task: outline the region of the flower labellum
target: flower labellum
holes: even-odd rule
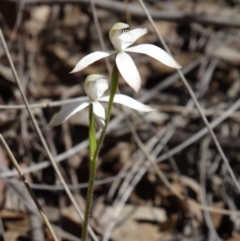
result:
[[[170,67],[178,69],[182,67],[168,54],[168,53],[159,47],[151,44],[142,44],[132,47],[128,47],[131,45],[139,38],[148,33],[146,28],[143,29],[139,28],[131,30],[127,30],[130,25],[123,23],[115,23],[109,32],[109,36],[112,43],[116,51],[100,51],[94,52],[86,56],[79,61],[75,67],[70,73],[74,73],[80,71],[91,64],[101,59],[109,56],[115,53],[117,53],[116,62],[118,69],[122,76],[129,85],[131,87],[137,92],[140,88],[141,83],[141,79],[139,73],[133,60],[127,52],[132,52],[145,54],[150,56],[154,58],[164,64]]]
[[[56,115],[49,125],[51,127],[57,126],[61,124],[69,118],[74,114],[82,110],[91,104],[93,105],[93,111],[97,125],[103,130],[105,126],[105,110],[99,101],[105,102],[109,101],[110,96],[103,96],[104,92],[109,88],[108,82],[105,76],[96,74],[93,74],[88,76],[85,80],[84,89],[89,99],[88,101],[82,102],[84,101],[79,101],[72,103],[68,104],[61,109]],[[145,105],[138,101],[132,98],[125,95],[119,94],[115,94],[113,103],[121,104],[133,109],[144,112],[149,112],[154,110],[149,106]]]
[[[106,80],[105,76],[96,74],[92,74],[87,77],[84,84],[84,89],[87,95],[92,101],[96,101],[101,97],[102,97],[104,93],[109,87],[109,85],[107,79]]]

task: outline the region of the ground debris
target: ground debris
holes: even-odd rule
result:
[[[109,234],[110,240],[167,241],[183,240],[190,241],[220,240],[235,241],[240,240],[239,202],[240,194],[214,142],[211,138],[197,109],[175,69],[169,68],[147,55],[133,54],[133,58],[141,76],[141,88],[138,93],[134,93],[122,77],[119,78],[119,88],[121,92],[152,106],[156,111],[144,115],[114,106],[109,129],[99,157],[96,183],[90,224],[100,241]],[[138,0],[126,1],[94,1],[100,29],[95,24],[94,10],[85,0],[73,1],[0,0],[0,24],[25,94],[31,106],[32,111],[51,151],[80,208],[84,210],[89,167],[88,133],[89,117],[87,108],[73,116],[61,126],[52,129],[47,126],[55,114],[72,99],[85,96],[83,84],[87,75],[95,73],[104,75],[110,78],[105,59],[101,59],[77,73],[69,74],[81,58],[94,51],[114,50],[109,38],[109,30],[115,22],[127,22],[131,28],[148,28],[148,33],[140,38],[133,45],[147,43],[163,47],[140,5]],[[214,132],[234,174],[238,181],[240,176],[240,114],[239,110],[240,74],[240,53],[239,42],[240,36],[239,1],[235,0],[204,1],[184,0],[144,1],[156,25],[176,61],[182,66],[183,73],[194,92],[209,122],[213,122]],[[68,198],[50,164],[48,158],[31,122],[3,48],[0,43],[0,131],[14,155],[44,210],[60,240],[80,240],[82,221]],[[1,146],[0,151],[0,232],[0,239],[4,237],[8,240],[52,240],[23,184],[20,180],[5,150]],[[109,59],[111,70],[115,59],[112,55]],[[231,113],[227,114],[234,104],[239,106]],[[104,39],[104,47],[99,38],[99,31]],[[151,160],[160,161],[154,166]],[[129,120],[135,128],[130,129]],[[144,148],[140,146],[139,139],[143,144]]]

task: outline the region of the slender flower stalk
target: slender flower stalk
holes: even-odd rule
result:
[[[96,149],[96,133],[95,129],[94,120],[93,106],[91,103],[90,107],[89,116],[89,135],[90,163],[90,168],[89,179],[88,184],[89,184],[87,192],[86,201],[86,205],[84,218],[83,227],[82,231],[81,240],[86,240],[87,236],[87,230],[89,218],[91,210],[94,185],[94,183],[96,172],[97,164],[97,160],[94,156]]]
[[[96,165],[99,153],[103,142],[105,137],[107,126],[109,122],[114,97],[117,89],[118,81],[118,71],[116,65],[114,65],[112,73],[112,79],[111,86],[110,95],[105,121],[105,127],[101,133],[100,137],[98,141],[97,146],[94,153],[93,159],[91,162],[90,173],[88,190],[87,194],[87,198],[85,214],[83,229],[82,234],[81,241],[86,241],[87,236],[87,232],[88,222],[90,214],[91,209],[94,183],[96,171]]]
[[[94,155],[96,148],[97,143],[96,140],[96,134],[95,125],[94,125],[95,123],[93,110],[93,106],[91,103],[90,107],[89,116],[89,141],[90,157],[90,161],[93,160]]]
[[[134,62],[130,55],[125,52],[143,53],[150,56],[170,67],[178,69],[182,67],[168,54],[168,53],[159,47],[151,44],[142,44],[132,47],[128,47],[132,44],[139,38],[146,34],[147,30],[146,28],[142,29],[138,28],[129,31],[128,29],[129,25],[124,23],[115,23],[109,32],[109,36],[112,43],[116,51],[100,51],[94,52],[86,56],[79,61],[75,67],[70,73],[74,73],[80,71],[91,64],[101,59],[109,56],[113,54],[117,54],[116,58],[116,62],[118,69],[122,76],[129,85],[131,87],[137,92],[140,88],[141,84],[141,78]]]

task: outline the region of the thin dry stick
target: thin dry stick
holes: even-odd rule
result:
[[[13,73],[16,82],[21,93],[21,95],[25,104],[30,117],[33,123],[35,129],[40,139],[49,159],[54,169],[64,188],[68,196],[75,208],[78,214],[83,221],[84,217],[84,216],[82,212],[78,206],[73,196],[64,179],[61,173],[58,168],[56,163],[50,151],[46,142],[38,125],[32,112],[27,99],[25,95],[20,81],[17,74],[11,57],[4,37],[2,31],[1,27],[0,29],[0,36],[3,46],[4,50],[6,54]],[[90,226],[88,226],[89,232],[92,237],[95,241],[99,241],[98,240],[96,236]]]
[[[126,14],[126,20],[129,26],[133,25],[132,24],[131,12],[130,12],[128,8],[129,4],[129,0],[124,0],[124,3],[126,7],[125,16]]]
[[[98,37],[102,50],[106,51],[106,48],[105,43],[103,38],[102,33],[98,19],[97,12],[96,10],[94,1],[90,0],[90,4],[93,16],[94,22],[97,32]],[[109,75],[110,77],[111,75],[111,65],[109,59],[110,58],[104,58],[106,65]]]
[[[15,23],[15,24],[12,31],[11,30],[10,41],[9,45],[11,46],[13,41],[14,40],[16,36],[20,26],[21,26],[22,19],[25,6],[25,1],[23,0],[21,1],[19,1],[18,11],[17,16]]]
[[[209,147],[211,140],[209,136],[206,136],[203,140],[201,144],[200,151],[199,150],[200,158],[200,182],[201,188],[200,197],[202,205],[206,206],[208,205],[207,201],[206,184],[205,182],[206,178],[206,174],[205,174],[207,171],[206,165],[209,154]],[[210,239],[218,241],[220,240],[219,236],[215,228],[211,217],[209,213],[209,212],[204,211],[203,214],[206,224],[209,230]]]
[[[49,221],[42,208],[34,194],[27,180],[23,174],[22,175],[21,169],[18,164],[10,149],[4,139],[2,135],[0,133],[0,139],[8,154],[12,162],[20,177],[25,186],[32,198],[39,212],[42,217],[42,218],[49,230],[52,236],[55,241],[59,241],[58,240]]]
[[[192,115],[197,116],[199,115],[199,111],[196,109],[198,108],[190,107],[175,105],[157,105],[152,107],[154,107],[154,109],[161,111],[173,113],[177,113],[188,112],[188,114]],[[218,116],[222,115],[225,111],[226,110],[220,109],[208,108],[210,109],[204,109],[203,111],[206,116]],[[240,119],[240,113],[239,111],[235,111],[235,112],[231,114],[231,117]]]
[[[225,154],[222,149],[215,134],[212,129],[197,99],[191,87],[187,81],[181,70],[177,70],[178,74],[179,74],[181,79],[183,83],[187,89],[197,108],[204,122],[207,127],[210,134],[222,158],[227,168],[229,173],[232,178],[234,183],[237,188],[239,193],[240,193],[240,185],[238,182],[236,177],[233,172],[225,155]],[[145,5],[142,0],[139,0],[140,3],[144,11],[147,16],[157,35],[161,43],[164,47],[167,52],[171,55],[171,53],[160,33],[157,28],[154,22]]]
[[[50,101],[46,102],[38,103],[29,104],[29,107],[32,108],[44,108],[55,107],[70,103],[81,101],[85,101],[89,99],[88,98],[84,96],[82,97],[74,98],[70,99],[55,101]],[[0,105],[0,109],[24,109],[27,107],[24,105]]]

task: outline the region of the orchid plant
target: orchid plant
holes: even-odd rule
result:
[[[116,51],[97,51],[86,56],[79,61],[71,73],[74,73],[80,71],[94,62],[108,56],[116,53],[116,60],[114,64],[111,77],[110,94],[109,96],[103,96],[105,92],[109,87],[108,81],[105,76],[97,74],[89,75],[86,79],[84,85],[84,89],[87,95],[86,101],[76,102],[66,105],[54,118],[50,125],[52,127],[62,124],[65,121],[71,116],[77,112],[82,110],[88,106],[90,106],[89,117],[89,136],[90,158],[90,166],[89,183],[86,200],[86,206],[83,226],[81,240],[86,241],[87,235],[88,220],[90,215],[97,161],[98,157],[105,135],[110,116],[113,103],[117,103],[142,112],[149,112],[153,110],[150,106],[145,105],[125,95],[120,94],[116,94],[117,86],[118,85],[119,71],[125,80],[136,92],[140,90],[141,80],[139,73],[135,64],[131,57],[125,52],[131,52],[147,54],[148,55],[168,66],[177,69],[181,67],[169,54],[162,49],[154,45],[148,44],[142,44],[132,47],[128,47],[132,44],[140,37],[147,33],[147,29],[142,29],[138,28],[133,30],[127,30],[130,25],[123,23],[115,23],[112,27],[109,33],[110,39]],[[97,141],[96,135],[95,122],[101,131],[101,135]],[[104,108],[100,102],[108,102],[108,105],[106,113]]]

